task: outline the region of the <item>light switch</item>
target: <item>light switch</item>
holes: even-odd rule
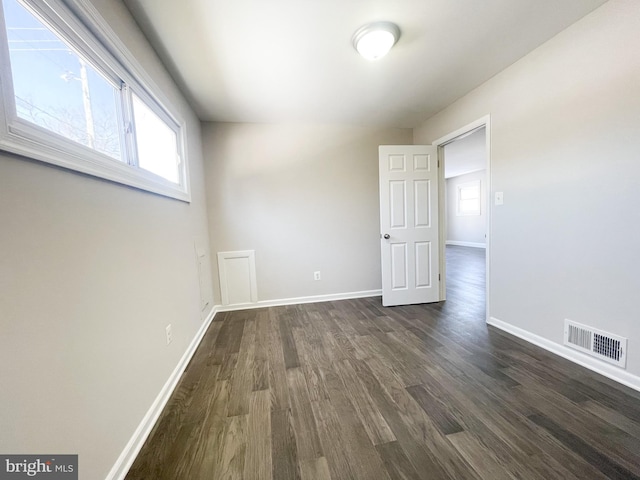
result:
[[[503,205],[503,192],[495,192],[495,205]]]

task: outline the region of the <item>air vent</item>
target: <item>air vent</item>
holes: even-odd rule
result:
[[[564,344],[578,350],[605,361],[624,368],[626,367],[626,359],[627,339],[622,337],[598,330],[592,327],[587,326],[565,319],[564,338]]]

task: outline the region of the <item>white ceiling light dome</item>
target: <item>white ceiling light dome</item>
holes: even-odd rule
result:
[[[356,31],[353,37],[353,44],[356,50],[365,58],[369,60],[376,60],[386,55],[399,39],[400,35],[400,30],[398,26],[390,22],[383,21],[371,23],[363,26]]]

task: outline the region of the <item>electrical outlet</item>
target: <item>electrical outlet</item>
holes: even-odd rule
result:
[[[166,344],[169,345],[172,341],[172,325],[170,324],[169,323],[166,327]]]
[[[315,271],[314,274],[314,281],[318,281],[321,280],[321,272],[319,271]]]

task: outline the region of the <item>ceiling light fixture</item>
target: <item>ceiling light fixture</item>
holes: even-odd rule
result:
[[[353,44],[356,50],[365,58],[369,60],[376,60],[386,55],[398,40],[400,36],[400,30],[398,26],[390,22],[375,22],[363,26],[356,31],[353,37]]]

